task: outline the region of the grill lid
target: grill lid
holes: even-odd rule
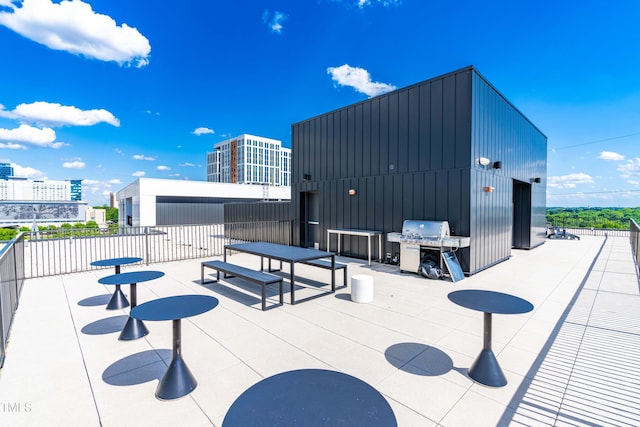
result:
[[[424,239],[428,238],[433,239],[442,239],[450,236],[450,229],[448,221],[411,220],[405,220],[403,223],[402,234],[403,238],[413,238]]]

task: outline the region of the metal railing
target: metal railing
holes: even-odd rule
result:
[[[630,222],[630,241],[636,265],[636,273],[638,273],[638,267],[640,264],[640,227],[635,220],[632,219]]]
[[[18,306],[20,294],[24,281],[24,237],[23,233],[19,233],[16,237],[6,244],[0,251],[0,368],[4,364],[6,345],[9,337],[9,333],[13,318]]]
[[[102,259],[121,257],[140,257],[148,264],[217,256],[222,255],[226,244],[244,241],[266,241],[274,243],[291,244],[291,221],[268,221],[262,222],[196,225],[140,227],[120,227],[115,234],[113,229],[106,230],[90,229],[75,229],[31,232],[24,246],[25,278],[33,278],[93,270],[91,262]]]
[[[623,237],[627,237],[631,234],[629,229],[616,229],[596,228],[574,227],[559,227],[564,230],[570,233],[579,235],[590,236],[600,236]]]

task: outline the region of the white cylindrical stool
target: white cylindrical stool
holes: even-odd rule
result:
[[[362,303],[367,303],[373,301],[374,288],[373,277],[369,275],[358,274],[351,277],[351,300],[355,302]]]

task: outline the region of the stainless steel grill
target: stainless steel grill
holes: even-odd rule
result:
[[[418,272],[420,267],[421,259],[421,254],[425,249],[439,250],[440,254],[439,259],[440,266],[442,267],[442,252],[448,248],[455,249],[463,247],[468,247],[470,244],[470,238],[461,236],[450,236],[450,229],[448,221],[410,220],[404,220],[401,233],[389,233],[386,239],[390,242],[396,242],[400,244],[400,271]]]

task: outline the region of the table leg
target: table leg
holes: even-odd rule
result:
[[[368,264],[370,267],[371,263],[371,250],[372,236],[369,236],[367,240],[368,242]]]
[[[181,355],[181,319],[176,319],[172,321],[173,333],[173,351],[172,360],[166,372],[158,385],[155,396],[161,400],[168,400],[178,398],[186,395],[193,391],[197,385],[197,381],[186,365]]]
[[[379,255],[378,262],[382,263],[382,234],[379,234],[378,237],[379,242],[378,243],[378,249]]]
[[[480,354],[470,368],[468,372],[469,377],[479,383],[492,387],[501,387],[507,384],[506,378],[500,367],[491,347],[492,335],[492,314],[484,312],[484,337],[483,348]]]
[[[294,266],[294,262],[291,262],[290,265],[290,301],[291,305],[295,305],[295,298],[294,294],[295,288],[295,279],[294,281],[295,275]]]
[[[121,289],[121,285],[116,285],[116,288],[109,302],[106,307],[107,310],[112,310],[121,309],[129,306],[129,302],[124,294]]]
[[[327,231],[327,241],[326,246],[327,248],[327,252],[330,252],[330,233],[331,232]]]
[[[331,286],[332,292],[335,292],[335,256],[331,256],[331,263],[332,281]],[[346,274],[345,277],[345,281],[344,285],[346,286]],[[346,267],[345,269],[345,274],[346,272]]]
[[[142,320],[136,319],[129,316],[126,323],[119,336],[119,340],[134,340],[146,336],[149,332]],[[134,308],[137,304],[137,294],[136,283],[130,284],[131,304],[131,308]]]

